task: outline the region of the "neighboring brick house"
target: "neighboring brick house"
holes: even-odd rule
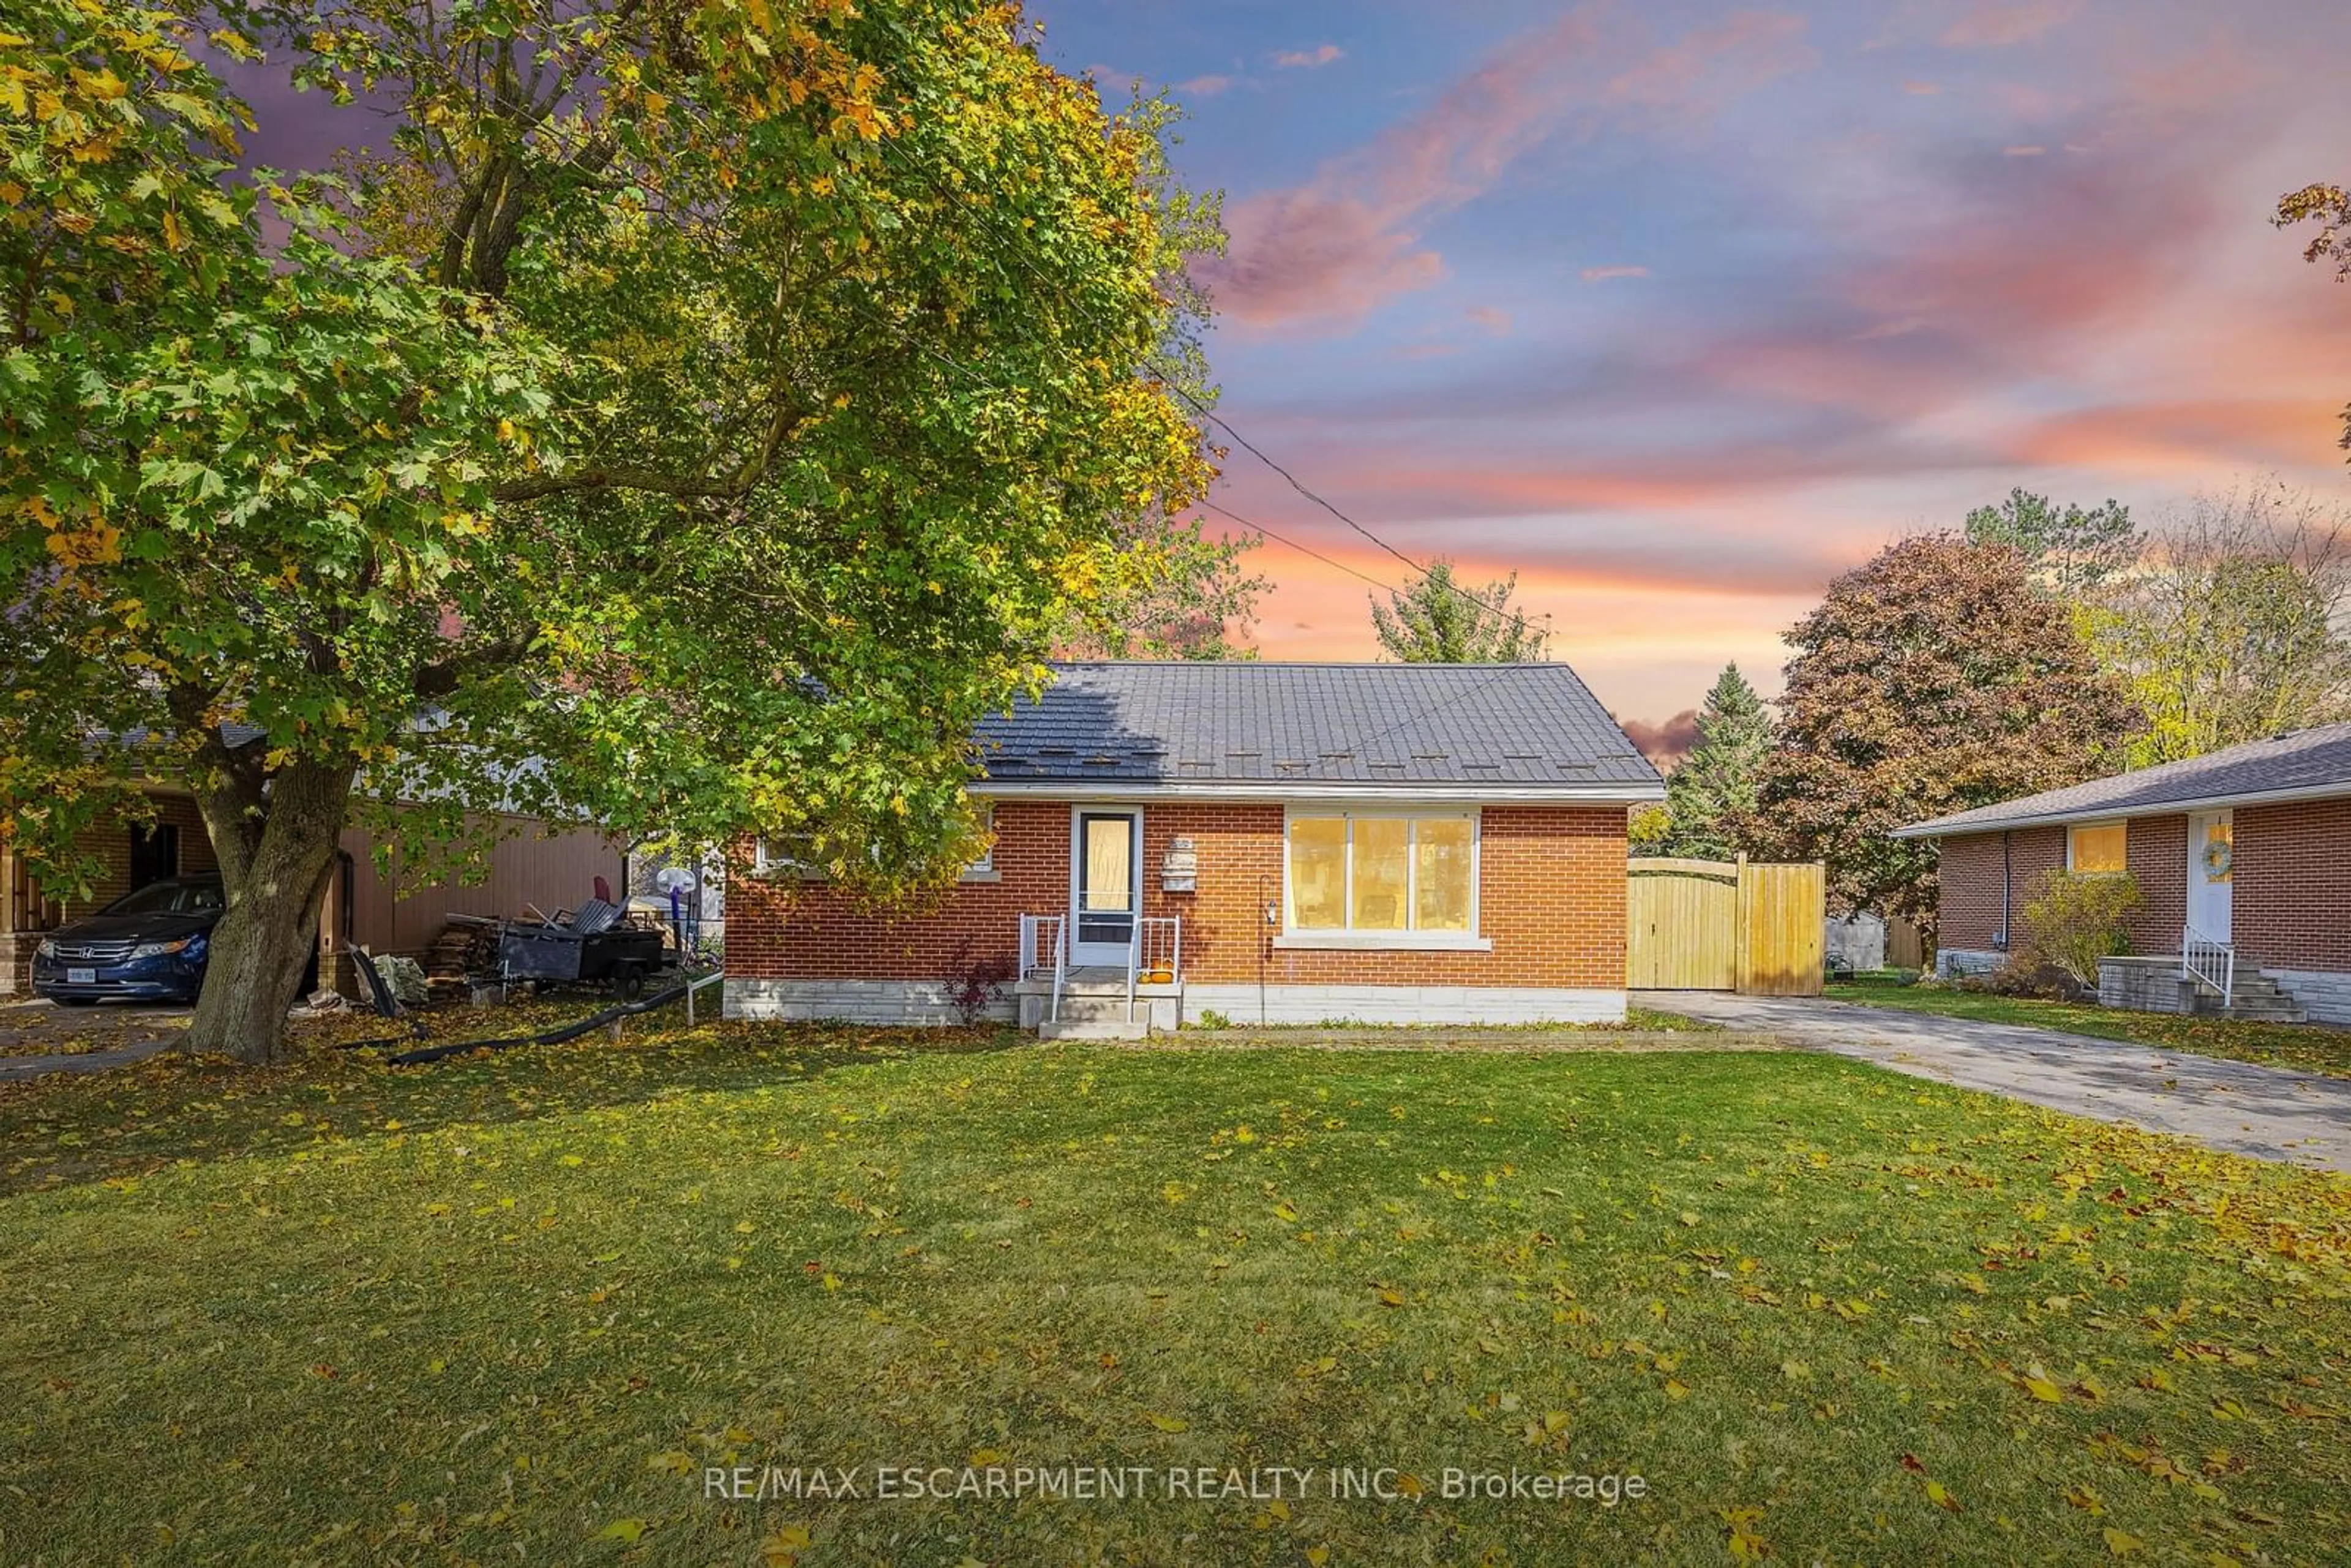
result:
[[[987,964],[1010,978],[993,1010],[1028,1021],[1175,1024],[1216,1013],[1239,1022],[1425,1022],[1617,1021],[1625,1016],[1626,808],[1664,796],[1659,777],[1566,665],[1103,664],[1060,664],[1045,695],[981,727],[976,795],[990,804],[995,846],[935,906],[904,913],[862,912],[845,893],[800,876],[784,846],[747,846],[729,894],[726,993],[727,1016],[938,1022],[953,1016],[946,984],[954,971]]]
[[[421,956],[455,914],[517,915],[528,903],[547,911],[578,904],[590,896],[599,874],[614,889],[625,885],[623,853],[601,832],[513,817],[490,853],[486,874],[469,882],[453,876],[422,883],[376,871],[371,836],[355,828],[342,833],[340,862],[320,914],[319,979],[350,993],[357,988],[351,949]],[[154,881],[216,873],[217,862],[193,799],[183,791],[159,785],[146,789],[155,819],[145,826],[117,816],[101,821],[81,838],[81,847],[98,859],[102,872],[81,898],[45,898],[23,858],[0,842],[0,997],[29,995],[34,949],[47,934]]]
[[[2233,956],[2238,973],[2264,976],[2313,1019],[2351,1023],[2351,724],[2326,726],[1905,827],[1895,837],[1940,840],[1939,967],[1945,973],[1986,971],[2001,962],[2038,883],[2050,870],[2133,874],[2144,902],[2127,924],[2135,955],[2175,961],[2188,946],[2200,944]]]

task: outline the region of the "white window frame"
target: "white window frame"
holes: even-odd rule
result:
[[[977,803],[983,821],[983,831],[988,836],[988,842],[980,856],[963,868],[958,877],[960,883],[995,883],[1001,880],[993,859],[996,845],[994,823],[996,810],[994,800],[983,800]]]
[[[1281,844],[1282,932],[1273,940],[1274,948],[1291,950],[1390,950],[1491,951],[1492,942],[1481,935],[1482,814],[1479,807],[1419,806],[1401,803],[1363,807],[1285,807]],[[1472,829],[1468,927],[1466,931],[1360,931],[1351,928],[1301,928],[1297,922],[1291,874],[1292,825],[1300,820],[1336,820],[1348,822],[1342,893],[1342,906],[1350,921],[1353,913],[1353,822],[1360,819],[1406,820],[1445,819],[1468,821]],[[1417,915],[1417,831],[1407,841],[1405,908],[1408,921]]]
[[[2120,876],[2129,874],[2128,842],[2128,819],[2113,820],[2067,824],[2065,844],[2066,869],[2069,874],[2086,876]],[[2076,865],[2076,836],[2083,831],[2119,828],[2124,833],[2124,863],[2119,869],[2102,871],[2083,871]]]
[[[780,880],[788,879],[812,882],[830,881],[829,873],[820,864],[780,852],[774,847],[797,841],[803,849],[812,849],[813,835],[802,833],[757,837],[754,841],[753,874],[758,877]]]

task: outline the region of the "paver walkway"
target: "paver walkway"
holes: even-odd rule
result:
[[[2210,1146],[2273,1160],[2351,1172],[2351,1081],[2025,1026],[1906,1012],[1814,998],[1745,997],[1722,992],[1635,992],[1639,1004],[1748,1030],[1768,1030],[1793,1044],[1827,1051],[1950,1084],[1995,1092],[2064,1112],[2195,1138]]]

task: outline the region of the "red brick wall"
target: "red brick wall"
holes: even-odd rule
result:
[[[2177,955],[2186,919],[2187,873],[2187,817],[2180,815],[2131,819],[2127,825],[2127,861],[2142,898],[2139,909],[2126,921],[2134,952],[2144,955]]]
[[[79,918],[130,893],[131,829],[126,820],[117,817],[102,821],[78,837],[76,847],[100,859],[104,870],[92,883],[88,897],[62,901],[63,915],[47,923],[52,925]],[[173,824],[178,830],[179,872],[185,876],[215,871],[218,865],[207,834],[192,798],[158,793],[152,796],[157,824]],[[59,905],[53,904],[48,907],[54,915]]]
[[[2351,972],[2351,799],[2238,808],[2233,812],[2234,864],[2232,910],[2233,940],[2242,959],[2277,968]]]
[[[1622,988],[1625,974],[1625,815],[1620,807],[1490,806],[1481,813],[1479,926],[1491,952],[1266,951],[1266,978],[1275,984],[1447,985]],[[967,937],[975,956],[1013,959],[1019,915],[1063,912],[1069,904],[1070,804],[999,800],[995,810],[997,882],[958,883],[935,909],[904,914],[861,913],[848,896],[826,885],[754,878],[737,870],[728,887],[727,972],[737,978],[935,980],[944,977]],[[1185,977],[1202,982],[1253,981],[1267,937],[1259,899],[1281,900],[1281,806],[1158,802],[1144,806],[1145,915],[1183,917]],[[1158,871],[1171,839],[1191,837],[1199,864],[1195,894],[1164,894]]]
[[[1948,950],[1991,950],[2001,927],[2003,861],[2001,832],[1946,837],[1940,848],[1938,946]],[[2065,840],[2062,827],[2018,830],[2008,835],[2011,925],[2021,924],[2022,907],[2038,881],[2049,871],[2065,864]]]

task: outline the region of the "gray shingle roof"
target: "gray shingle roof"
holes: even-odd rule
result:
[[[1558,663],[1486,665],[1233,663],[1092,663],[1059,664],[1043,697],[984,722],[977,736],[990,782],[1250,785],[1442,786],[1558,789],[1562,795],[1607,791],[1613,799],[1660,799],[1660,778],[1570,668]]]
[[[1920,838],[1992,831],[2048,822],[2146,814],[2273,798],[2319,798],[2336,794],[2351,796],[2351,723],[2311,727],[2184,761],[2161,765],[1924,821],[1896,831],[1895,837]]]

